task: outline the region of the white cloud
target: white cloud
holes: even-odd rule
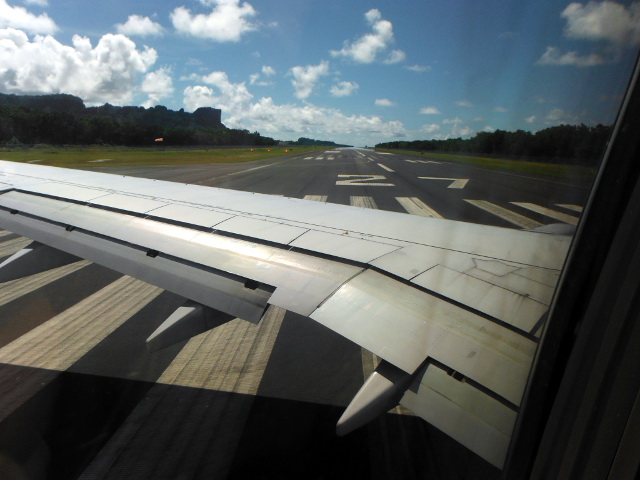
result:
[[[107,102],[120,105],[130,103],[137,85],[139,75],[147,72],[157,59],[156,50],[147,47],[138,50],[136,44],[126,36],[109,34],[103,36],[94,48],[88,38],[75,35],[71,46],[63,45],[51,36],[36,36],[31,42],[25,33],[14,29],[2,29],[0,33],[0,90],[4,92],[37,94],[64,93],[77,95],[89,104],[99,104]]]
[[[331,95],[335,97],[341,97],[350,96],[354,94],[359,88],[358,84],[354,82],[342,81],[337,84],[333,85],[330,91]]]
[[[117,32],[125,35],[154,36],[162,35],[163,31],[162,26],[158,23],[153,21],[148,17],[143,17],[139,15],[130,15],[128,18],[126,23],[122,24],[116,24]]]
[[[276,72],[274,68],[266,65],[262,67],[261,72],[250,75],[250,84],[260,86],[268,86],[274,84],[268,79],[275,76]]]
[[[428,134],[432,134],[437,132],[441,129],[440,125],[436,124],[425,124],[420,128],[421,132],[427,133]]]
[[[433,115],[442,113],[435,107],[431,106],[428,107],[425,107],[421,109],[419,113],[421,114],[428,115]]]
[[[444,119],[441,124],[448,125],[452,125],[451,129],[450,134],[446,135],[445,138],[453,138],[469,136],[476,132],[470,126],[463,125],[463,121],[460,117],[456,117],[452,119]]]
[[[455,102],[455,105],[462,107],[469,108],[473,106],[472,103],[466,100],[460,100]]]
[[[375,101],[375,105],[377,106],[386,107],[391,107],[396,105],[396,103],[388,99],[384,98],[380,99],[376,99]]]
[[[568,38],[589,40],[596,41],[603,40],[619,45],[640,45],[640,3],[635,2],[630,4],[628,8],[621,4],[611,1],[596,2],[591,1],[585,5],[575,2],[568,5],[561,15],[567,22],[564,33]]]
[[[212,13],[192,15],[190,10],[183,6],[175,8],[170,16],[174,26],[178,32],[201,38],[222,42],[238,42],[244,34],[258,28],[249,20],[257,14],[252,5],[246,2],[240,4],[240,0],[209,0],[200,2],[205,5],[213,7]]]
[[[548,125],[574,124],[579,123],[579,117],[574,115],[569,114],[563,110],[559,108],[555,108],[550,111],[544,118],[544,123]]]
[[[485,132],[491,133],[495,131],[496,129],[493,127],[489,125],[487,125],[483,127],[482,131]]]
[[[427,65],[419,65],[415,65],[402,67],[408,70],[420,73],[432,70],[431,69],[431,67]]]
[[[351,60],[357,63],[362,63],[369,64],[375,61],[389,49],[389,46],[395,42],[392,23],[387,20],[382,19],[380,11],[376,9],[372,9],[365,13],[365,18],[372,28],[373,32],[365,35],[357,39],[352,43],[345,41],[341,50],[333,50],[329,53],[335,57],[343,57]],[[384,63],[390,64],[400,62],[404,60],[407,54],[400,50],[392,50],[385,59]]]
[[[207,106],[221,108],[225,117],[224,124],[232,128],[243,128],[281,139],[296,138],[302,135],[320,138],[332,137],[339,141],[358,141],[362,144],[374,143],[386,138],[400,138],[406,135],[405,127],[401,122],[395,121],[385,122],[379,116],[345,115],[340,110],[321,107],[307,102],[301,106],[293,104],[278,105],[269,97],[263,97],[256,102],[244,83],[232,84],[224,72],[214,72],[198,79],[207,85],[188,86],[184,91],[184,103],[186,109],[192,111],[200,107]]]
[[[161,99],[170,96],[174,90],[169,68],[160,68],[160,69],[147,74],[144,79],[141,86],[141,92],[148,94],[148,100],[143,103],[143,107],[149,107],[157,105]]]
[[[327,61],[323,61],[317,65],[297,66],[293,67],[289,72],[293,77],[292,83],[295,89],[295,94],[297,98],[304,99],[308,98],[312,92],[320,78],[329,74],[329,65]]]
[[[405,52],[404,52],[400,50],[392,50],[389,55],[384,61],[384,63],[389,65],[399,63],[405,60],[406,56]]]
[[[24,0],[24,3],[30,5],[36,5],[42,7],[47,7],[48,5],[48,1],[46,0]]]
[[[578,55],[577,52],[573,51],[562,54],[557,47],[548,46],[545,52],[536,63],[536,65],[551,66],[566,66],[589,67],[599,65],[605,63],[605,59],[601,55],[593,54],[582,56]]]
[[[37,15],[33,14],[23,7],[18,6],[14,7],[7,4],[6,0],[0,0],[0,28],[4,28],[8,27],[23,30],[32,34],[52,34],[56,32],[58,28],[54,21],[46,14]]]
[[[499,113],[503,113],[508,112],[508,109],[504,108],[506,107],[497,106],[492,110],[495,112]]]
[[[534,115],[532,115],[523,119],[527,123],[531,124],[535,122],[537,117]]]

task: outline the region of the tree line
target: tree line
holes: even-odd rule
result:
[[[610,126],[599,125],[592,127],[582,125],[563,125],[547,128],[534,133],[521,130],[513,132],[498,130],[491,132],[481,132],[468,139],[457,138],[444,140],[433,140],[399,141],[377,144],[375,148],[388,149],[398,149],[428,152],[432,151],[504,156],[512,158],[522,158],[540,160],[548,162],[589,166],[595,166],[603,153],[612,130]]]
[[[80,98],[62,94],[56,95],[28,96],[0,94],[0,143],[8,146],[41,144],[62,145],[111,145],[144,146],[157,144],[156,139],[162,139],[162,144],[176,146],[198,145],[207,146],[250,145],[276,145],[278,141],[247,130],[226,128],[220,121],[221,110],[206,107],[200,108],[192,113],[170,110],[163,106],[147,107],[118,107],[107,104],[99,107],[86,107]]]

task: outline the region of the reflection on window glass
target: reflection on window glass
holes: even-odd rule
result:
[[[527,382],[562,268],[607,145],[634,67],[640,41],[639,3],[626,1],[351,2],[202,0],[191,2],[61,2],[0,0],[0,239],[0,478],[215,478],[500,478]]]

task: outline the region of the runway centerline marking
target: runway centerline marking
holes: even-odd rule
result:
[[[339,174],[338,177],[341,178],[345,178],[345,180],[337,180],[336,185],[364,186],[396,186],[392,183],[383,183],[378,181],[387,179],[384,175],[355,175]]]

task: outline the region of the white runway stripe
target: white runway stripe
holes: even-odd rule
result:
[[[395,172],[394,170],[390,168],[383,164],[379,163],[378,164],[379,166],[385,170],[389,172]]]
[[[0,258],[7,256],[12,255],[25,247],[31,243],[32,243],[32,240],[23,237],[19,237],[2,243],[0,243]]]
[[[465,201],[487,212],[497,216],[523,229],[532,229],[541,226],[542,224],[522,215],[484,200],[477,200],[465,199]]]
[[[583,207],[578,205],[566,204],[555,204],[558,206],[562,208],[574,211],[580,213],[583,211]]]
[[[396,199],[409,214],[422,216],[434,218],[445,218],[437,212],[426,204],[416,197],[395,197]]]
[[[305,195],[303,199],[306,200],[316,201],[321,202],[326,202],[328,197],[327,195]]]
[[[363,208],[378,209],[377,205],[375,201],[372,197],[368,196],[350,196],[350,205]]]
[[[0,349],[0,363],[5,363],[52,370],[65,371],[106,337],[160,294],[162,289],[124,275],[111,284]]]
[[[518,206],[532,211],[557,220],[566,223],[573,225],[577,225],[579,218],[538,205],[532,203],[522,202],[510,202],[513,204]]]
[[[199,388],[254,395],[256,394],[264,373],[286,311],[278,307],[271,306],[261,321],[257,324],[237,319],[192,338],[188,342],[157,382]]]
[[[12,301],[36,290],[85,267],[92,262],[82,260],[71,264],[56,268],[40,273],[4,283],[0,285],[0,306],[4,305]]]

